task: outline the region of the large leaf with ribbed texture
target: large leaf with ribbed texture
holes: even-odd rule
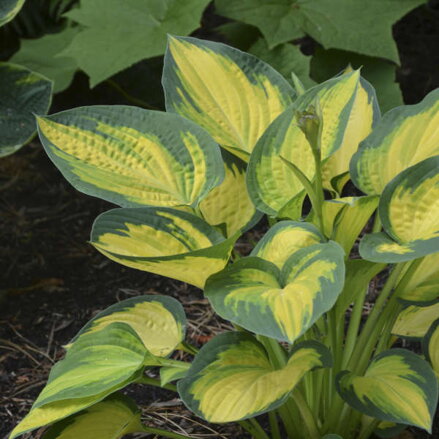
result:
[[[147,205],[168,206],[196,205],[214,187],[222,181],[224,173],[222,160],[219,148],[206,132],[191,122],[177,115],[147,110],[135,107],[114,105],[82,107],[65,111],[46,117],[37,118],[40,138],[47,153],[69,182],[78,190],[125,207],[135,207]]]
[[[401,172],[407,168],[412,166],[429,157],[439,154],[439,131],[437,127],[439,123],[439,89],[430,93],[419,103],[415,105],[400,106],[387,112],[369,137],[361,143],[359,150],[353,157],[350,166],[350,170],[353,181],[357,187],[367,194],[380,194],[388,183]]]
[[[199,416],[211,422],[222,423],[245,419],[272,410],[281,405],[306,373],[318,367],[328,367],[332,364],[330,354],[326,347],[317,342],[306,342],[298,345],[293,349],[285,366],[279,369],[273,367],[262,345],[249,335],[229,332],[216,337],[202,348],[195,358],[186,378],[178,382],[178,389],[181,397],[186,405]]]
[[[238,234],[227,239],[216,229],[194,214],[178,210],[166,208],[154,208],[131,208],[114,209],[104,213],[95,220],[91,235],[91,243],[104,255],[117,262],[130,267],[166,276],[186,282],[202,288],[206,280],[210,275],[223,269],[227,262]]]
[[[342,398],[351,406],[357,410],[369,416],[382,420],[417,426],[431,432],[432,419],[437,406],[438,388],[436,377],[429,364],[414,353],[401,349],[391,349],[380,354],[374,358],[363,376],[359,376],[347,371],[342,371],[336,378],[337,389]]]
[[[256,142],[271,122],[291,104],[295,92],[285,79],[269,65],[251,55],[223,44],[186,37],[170,37],[166,54],[163,78],[167,111],[175,112],[192,120],[207,130],[212,137],[222,146],[246,162]]]
[[[215,310],[220,316],[257,334],[268,336],[281,341],[293,342],[310,328],[323,313],[331,309],[343,287],[344,277],[344,254],[340,246],[334,242],[315,244],[296,251],[285,263],[282,270],[272,263],[257,257],[244,258],[209,278],[205,287],[205,294]]]
[[[396,176],[385,188],[381,196],[378,210],[385,232],[376,233],[364,236],[360,244],[360,254],[365,259],[377,262],[396,262],[407,261],[431,254],[439,251],[439,155],[427,159],[407,169]]]
[[[71,342],[74,343],[79,338],[91,333],[94,333],[113,323],[124,323],[130,326],[136,333],[150,353],[159,357],[163,357],[171,354],[184,339],[186,326],[186,317],[182,306],[177,300],[171,297],[158,295],[143,295],[124,300],[113,305],[98,314],[84,326]]]

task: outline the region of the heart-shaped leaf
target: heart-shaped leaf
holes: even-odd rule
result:
[[[380,194],[389,182],[401,172],[427,158],[439,154],[439,132],[437,128],[439,121],[439,90],[434,90],[429,94],[418,104],[398,107],[387,112],[369,137],[361,143],[359,150],[352,158],[350,166],[350,171],[353,181],[357,187],[367,194]]]
[[[156,295],[148,295],[127,299],[111,306],[98,314],[84,326],[70,343],[75,343],[78,338],[90,333],[94,333],[115,322],[124,323],[130,326],[136,333],[143,343],[146,348],[153,356],[164,357],[172,353],[183,340],[185,335],[186,319],[183,308],[177,300],[171,297]]]
[[[305,374],[314,368],[331,366],[331,356],[326,347],[317,342],[307,342],[299,344],[293,349],[287,362],[283,368],[276,369],[272,366],[262,345],[248,334],[229,332],[216,337],[204,346],[197,355],[186,378],[178,382],[178,391],[185,404],[199,416],[211,422],[221,423],[242,420],[272,410],[281,405]]]
[[[210,190],[221,182],[224,174],[222,158],[218,146],[205,131],[191,122],[177,115],[141,109],[136,107],[114,105],[112,106],[94,106],[72,109],[46,117],[38,117],[38,127],[41,141],[47,153],[69,182],[78,190],[125,207],[135,207],[147,205],[162,206],[195,206]]]
[[[398,316],[392,328],[392,334],[406,338],[421,338],[425,336],[432,324],[439,316],[439,303],[427,306],[414,306],[412,305],[405,308]]]
[[[173,208],[136,208],[114,209],[104,213],[95,220],[91,234],[91,243],[102,253],[114,261],[130,267],[174,278],[202,288],[207,278],[212,274],[221,270],[227,263],[237,235],[227,239],[218,231],[196,215],[174,209]]]
[[[353,408],[369,416],[382,420],[417,426],[431,432],[431,425],[433,416],[436,409],[438,396],[438,387],[435,375],[428,363],[412,352],[402,349],[391,349],[380,354],[374,358],[363,376],[357,376],[348,371],[342,371],[336,378],[337,389],[342,398]]]
[[[381,196],[378,210],[384,229],[386,233],[376,233],[364,236],[360,244],[360,253],[363,258],[371,261],[392,263],[412,260],[439,251],[439,155],[427,159],[403,171],[386,186]]]
[[[315,173],[314,159],[311,148],[297,121],[297,112],[306,110],[318,96],[320,103],[323,121],[322,142],[322,160],[326,159],[342,147],[344,141],[351,142],[351,137],[347,132],[360,77],[358,70],[329,80],[308,90],[296,100],[296,102],[271,123],[257,143],[250,158],[248,170],[247,181],[250,196],[258,209],[270,215],[275,215],[292,199],[301,193],[304,189],[302,184],[284,160],[289,161],[299,168],[308,179],[313,180]]]
[[[288,259],[281,271],[272,263],[256,257],[244,258],[209,278],[205,287],[205,293],[215,310],[220,316],[237,324],[255,333],[292,343],[312,326],[317,319],[334,305],[343,287],[344,277],[344,253],[340,246],[334,242],[323,244],[316,244],[299,250]]]
[[[271,122],[292,103],[293,89],[283,77],[270,66],[252,55],[240,51],[224,44],[187,37],[170,37],[166,54],[163,78],[167,111],[175,112],[195,122],[202,127],[222,146],[246,162],[256,142]]]
[[[0,130],[1,134],[0,143],[0,157],[6,156],[15,152],[32,139],[36,131],[36,127],[34,113],[40,114],[44,114],[48,111],[51,101],[52,88],[53,86],[52,82],[40,74],[33,72],[24,67],[14,64],[0,62]]]
[[[273,263],[280,269],[282,269],[287,259],[294,253],[302,248],[315,244],[323,242],[325,239],[318,229],[311,224],[303,222],[287,221],[280,221],[273,226],[269,230],[257,244],[251,253],[251,255]]]
[[[118,439],[130,433],[139,432],[143,431],[143,429],[140,418],[141,413],[136,406],[133,400],[122,394],[114,394],[102,401],[88,408],[82,412],[59,422],[53,426],[44,434],[43,439]]]

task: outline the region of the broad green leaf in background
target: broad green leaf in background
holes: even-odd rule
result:
[[[215,28],[215,31],[224,36],[228,44],[239,49],[243,51],[247,51],[261,36],[261,34],[257,28],[253,26],[240,22],[229,21]]]
[[[158,295],[149,295],[147,296],[140,296],[124,300],[113,305],[98,314],[84,326],[71,342],[74,343],[80,337],[100,330],[112,323],[118,322],[127,324],[134,330],[150,353],[155,356],[162,357],[170,355],[184,339],[185,334],[186,320],[184,311],[180,303],[175,298]]]
[[[423,340],[423,350],[426,357],[431,364],[435,372],[438,379],[439,379],[439,316],[438,319],[434,321]]]
[[[353,68],[361,68],[362,77],[369,81],[375,89],[381,111],[385,112],[395,107],[403,104],[402,94],[399,86],[396,82],[396,66],[392,63],[382,59],[365,56],[357,53],[349,52],[333,49],[327,50],[317,47],[311,59],[310,67],[312,79],[318,82],[322,82],[332,77],[342,71],[349,65]]]
[[[333,242],[322,244],[316,244],[301,249],[292,254],[285,263],[281,271],[272,263],[256,257],[243,258],[208,279],[205,288],[205,294],[215,310],[220,316],[257,334],[292,343],[310,328],[323,313],[331,309],[343,287],[344,277],[344,254],[340,246]]]
[[[386,186],[381,196],[378,210],[385,232],[375,233],[366,235],[360,243],[360,254],[365,259],[376,262],[399,262],[412,260],[439,251],[439,155],[427,159],[403,171]]]
[[[411,274],[410,279],[402,291],[398,291],[398,299],[405,302],[423,306],[427,303],[434,302],[439,300],[439,252],[424,257],[415,271]]]
[[[297,111],[304,111],[314,103],[315,97],[319,98],[323,116],[322,149],[322,159],[325,160],[342,147],[348,126],[350,115],[357,91],[360,76],[358,70],[327,81],[310,89],[304,94],[298,97],[295,103],[280,115],[267,129],[257,143],[250,158],[247,174],[247,183],[250,195],[257,208],[270,215],[276,215],[291,200],[303,193],[303,185],[281,157],[297,166],[309,179],[313,179],[315,172],[314,160],[310,146],[296,119]]]
[[[359,189],[368,194],[380,194],[384,188],[394,177],[405,169],[429,157],[439,154],[439,131],[437,127],[439,123],[439,90],[435,90],[429,93],[419,104],[402,106],[394,109],[385,114],[370,136],[362,142],[358,151],[352,158],[350,166],[350,171],[353,182]]]
[[[216,9],[218,14],[256,26],[260,29],[271,48],[281,43],[296,39],[308,34],[326,48],[336,48],[391,60],[399,63],[397,48],[392,35],[392,25],[411,10],[425,2],[425,0],[369,0],[366,9],[363,0],[244,0],[234,2],[229,0],[215,0]]]
[[[223,269],[228,260],[237,235],[227,239],[217,230],[198,217],[190,213],[172,209],[162,208],[134,208],[132,209],[114,209],[100,215],[95,221],[91,234],[91,243],[104,255],[117,262],[130,267],[151,272],[183,281],[202,288],[206,280],[210,275]]]
[[[294,253],[302,248],[315,244],[322,243],[325,239],[318,229],[311,224],[303,222],[285,221],[280,221],[273,226],[269,230],[258,243],[253,250],[250,255],[260,258],[273,263],[281,270],[289,257]]]
[[[307,342],[299,344],[293,349],[285,366],[276,370],[271,364],[262,345],[252,337],[244,333],[230,332],[218,336],[204,346],[197,355],[186,378],[177,383],[180,396],[186,405],[199,416],[211,422],[222,423],[245,419],[272,410],[281,405],[306,373],[318,367],[328,367],[332,364],[330,354],[326,347],[317,342]]]
[[[11,439],[26,432],[49,424],[65,418],[90,406],[135,380],[142,369],[143,363],[148,353],[142,342],[131,328],[123,323],[112,323],[98,332],[86,334],[70,347],[64,359],[60,361],[52,368],[47,384],[38,397],[27,416],[18,424],[11,434]]]
[[[224,179],[221,184],[211,190],[207,196],[200,202],[199,207],[201,213],[204,219],[211,225],[225,225],[226,235],[229,237],[233,235],[238,231],[244,232],[258,222],[263,214],[257,211],[248,193],[246,183],[246,163],[241,160],[237,157],[222,149],[222,156],[224,161],[225,175]]]
[[[36,131],[36,126],[34,114],[45,114],[48,110],[51,102],[52,86],[52,82],[40,74],[31,71],[24,67],[14,64],[0,62],[0,157],[10,155],[16,151],[31,140]]]
[[[268,125],[283,111],[290,105],[294,96],[294,90],[284,78],[270,66],[252,55],[240,51],[224,44],[191,38],[171,37],[165,57],[163,80],[167,111],[175,112],[192,120],[207,130],[212,137],[222,146],[247,162],[253,147]]]
[[[68,181],[80,191],[126,207],[150,205],[163,206],[196,205],[214,187],[222,181],[224,173],[220,149],[205,131],[190,121],[178,115],[141,109],[136,107],[114,105],[82,107],[65,111],[46,117],[37,118],[40,138],[46,151]]]
[[[36,72],[41,74],[54,81],[54,92],[61,92],[69,86],[78,67],[76,61],[72,58],[58,55],[72,40],[78,32],[79,27],[68,27],[57,33],[49,34],[37,39],[21,39],[19,51],[14,54],[10,61],[24,66]]]
[[[0,4],[0,27],[12,20],[18,13],[24,4],[25,0],[2,0]]]
[[[282,44],[270,50],[266,42],[263,38],[260,38],[247,50],[251,53],[271,65],[288,80],[291,81],[291,74],[294,73],[302,82],[306,88],[313,87],[316,83],[309,78],[311,57],[303,54],[298,46],[290,44]]]
[[[342,398],[353,408],[369,416],[382,420],[417,426],[431,432],[432,419],[437,406],[438,392],[438,387],[435,375],[429,364],[414,353],[401,349],[391,349],[380,354],[374,358],[363,376],[357,376],[348,371],[342,371],[336,378],[337,389]]]
[[[120,71],[141,60],[165,53],[167,33],[173,33],[183,35],[187,35],[199,27],[202,13],[210,0],[187,0],[183,1],[169,0],[154,1],[138,0],[81,0],[79,7],[64,14],[69,18],[82,25],[82,29],[62,54],[76,60],[78,66],[90,76],[90,86],[92,87]]]
[[[439,303],[427,306],[417,306],[411,305],[401,311],[392,329],[392,334],[402,337],[413,338],[421,338],[425,336],[434,321],[439,318]]]
[[[59,422],[53,426],[44,434],[43,439],[118,439],[130,433],[139,432],[144,431],[140,420],[141,414],[132,399],[122,394],[114,394],[102,401],[73,416]]]

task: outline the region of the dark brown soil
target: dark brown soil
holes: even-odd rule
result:
[[[199,290],[169,279],[126,268],[110,261],[93,249],[87,242],[92,223],[96,216],[112,207],[109,203],[79,193],[66,182],[44,153],[37,140],[14,155],[0,160],[0,438],[4,438],[13,427],[28,411],[32,402],[45,383],[50,368],[63,354],[62,346],[97,312],[119,300],[139,294],[168,294],[178,298],[184,305],[190,319],[188,335],[191,342],[200,346],[213,335],[227,328],[227,324],[214,316]],[[435,0],[427,7],[419,8],[395,26],[394,33],[401,53],[402,65],[398,74],[407,104],[417,102],[429,91],[439,85],[439,1]],[[132,386],[127,390],[143,408],[144,415],[148,422],[196,437],[232,438],[237,439],[247,437],[237,426],[223,427],[202,423],[188,412],[171,392],[143,386]],[[52,112],[80,105],[104,103],[129,103],[107,83],[99,86],[90,94],[85,76],[79,73],[72,88],[55,99]],[[209,29],[220,20],[211,14],[205,17],[205,35],[213,37]],[[149,101],[150,105],[160,109],[164,105],[161,93],[156,93]],[[146,66],[135,67],[156,72],[160,70],[161,60],[157,59]],[[439,437],[438,421],[432,436],[418,431],[412,433],[415,438]],[[120,76],[119,80],[126,88],[130,88],[131,72]],[[160,78],[155,75],[149,89],[159,90]],[[33,437],[41,437],[38,432]]]

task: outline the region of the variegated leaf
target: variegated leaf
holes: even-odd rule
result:
[[[114,261],[130,267],[174,278],[202,288],[207,278],[212,274],[221,270],[227,263],[237,235],[227,239],[218,231],[197,216],[190,213],[168,208],[151,208],[131,208],[114,209],[104,213],[95,220],[91,235],[91,243],[102,253]]]
[[[412,273],[408,282],[405,286],[403,290],[398,292],[398,299],[404,302],[422,306],[439,301],[439,252],[424,257],[414,272]]]
[[[426,357],[430,362],[436,374],[437,378],[439,378],[439,315],[438,319],[433,322],[423,340],[423,350]]]
[[[215,310],[220,316],[255,333],[291,343],[307,331],[323,313],[331,309],[343,287],[344,277],[344,254],[340,246],[334,242],[315,244],[296,251],[285,263],[282,270],[272,263],[256,257],[244,258],[209,278],[205,287],[205,294]]]
[[[183,378],[186,376],[191,365],[191,363],[181,363],[181,364],[169,366],[164,366],[160,368],[160,381],[162,387],[169,383]]]
[[[377,262],[398,262],[412,260],[439,251],[439,155],[427,159],[403,171],[386,186],[381,196],[378,210],[385,232],[376,233],[365,236],[360,244],[360,254],[365,259]]]
[[[197,355],[186,378],[178,382],[178,389],[181,397],[186,405],[199,416],[211,422],[220,423],[242,420],[272,410],[281,405],[306,373],[318,367],[329,367],[331,363],[330,353],[322,344],[313,341],[299,344],[293,349],[285,366],[276,370],[271,364],[262,345],[249,335],[242,333],[233,333],[229,332],[218,336],[204,346]]]
[[[382,420],[417,426],[431,432],[432,418],[436,409],[438,394],[438,387],[435,375],[428,363],[412,352],[401,349],[391,349],[380,354],[374,358],[363,376],[357,376],[348,371],[342,371],[336,378],[337,389],[342,398],[353,408],[369,416]]]
[[[325,239],[318,229],[311,224],[302,222],[286,221],[280,221],[273,226],[269,230],[257,244],[251,253],[251,255],[273,263],[281,270],[289,257],[302,248],[315,244],[324,242]]]
[[[108,395],[129,384],[135,380],[143,368],[143,364],[148,353],[142,342],[130,326],[123,323],[112,323],[99,331],[85,334],[76,341],[67,352],[66,356],[53,367],[46,385],[34,403],[29,413],[11,433],[11,439],[26,432],[65,418],[98,402]]]
[[[141,414],[134,401],[126,396],[121,394],[114,394],[102,401],[73,416],[59,422],[52,426],[44,435],[42,439],[119,439],[130,433],[138,432],[142,432],[143,429],[140,418]]]
[[[402,310],[398,316],[397,320],[396,320],[392,329],[392,333],[401,337],[416,338],[421,338],[425,336],[434,321],[439,318],[439,303],[427,306],[417,306],[411,305]]]
[[[167,111],[175,112],[192,120],[207,130],[218,143],[246,162],[256,142],[271,122],[292,103],[294,91],[287,81],[269,65],[251,55],[223,44],[186,37],[170,37],[166,54],[163,78]]]
[[[18,13],[21,9],[25,1],[26,0],[3,0],[0,4],[0,27],[11,21]]]
[[[36,132],[36,126],[34,114],[45,114],[48,110],[50,105],[53,85],[50,80],[39,74],[31,71],[24,67],[14,64],[0,62],[0,157],[4,157],[13,153],[29,142],[34,136]]]
[[[420,104],[397,107],[386,113],[371,135],[361,143],[359,150],[352,158],[350,169],[352,180],[359,189],[368,194],[380,194],[388,183],[401,172],[427,158],[439,154],[439,131],[437,127],[439,123],[439,90],[435,90],[428,94]]]
[[[74,343],[81,337],[88,334],[94,333],[115,322],[124,323],[130,326],[136,333],[143,343],[146,348],[153,356],[164,357],[172,353],[183,340],[185,336],[186,322],[185,314],[182,306],[177,300],[171,297],[156,295],[145,295],[124,300],[109,307],[98,314],[84,326],[71,342]]]
[[[147,205],[160,206],[195,206],[208,192],[222,181],[224,175],[223,164],[219,147],[204,130],[178,115],[141,109],[136,107],[115,105],[83,107],[65,111],[46,117],[38,118],[39,135],[46,151],[67,180],[77,189],[87,194],[99,197],[124,207],[135,207]]]
[[[344,185],[349,179],[349,175],[344,179],[336,178],[349,171],[349,166],[352,156],[357,150],[359,145],[371,132],[376,125],[380,118],[380,112],[375,91],[371,84],[362,77],[360,80],[352,107],[349,114],[349,119],[344,134],[341,147],[327,159],[322,168],[323,185],[327,189],[340,193]]]
[[[350,73],[331,79],[310,89],[298,98],[295,103],[281,114],[267,129],[257,143],[250,158],[247,177],[247,183],[250,195],[257,208],[270,215],[277,215],[289,201],[303,192],[303,185],[284,160],[291,162],[302,171],[308,179],[313,180],[315,173],[315,166],[311,148],[297,121],[297,112],[306,110],[318,96],[321,108],[323,121],[322,142],[322,160],[327,159],[341,147],[344,141],[351,142],[351,136],[346,133],[353,103],[356,95],[360,77],[358,70]]]
[[[243,232],[250,228],[258,222],[262,216],[262,213],[258,212],[255,207],[249,196],[246,185],[246,163],[235,156],[225,151],[222,151],[225,169],[225,176],[223,182],[212,190],[199,204],[199,208],[203,217],[209,224],[217,226],[223,224],[226,230],[226,235],[229,237],[239,231]]]

